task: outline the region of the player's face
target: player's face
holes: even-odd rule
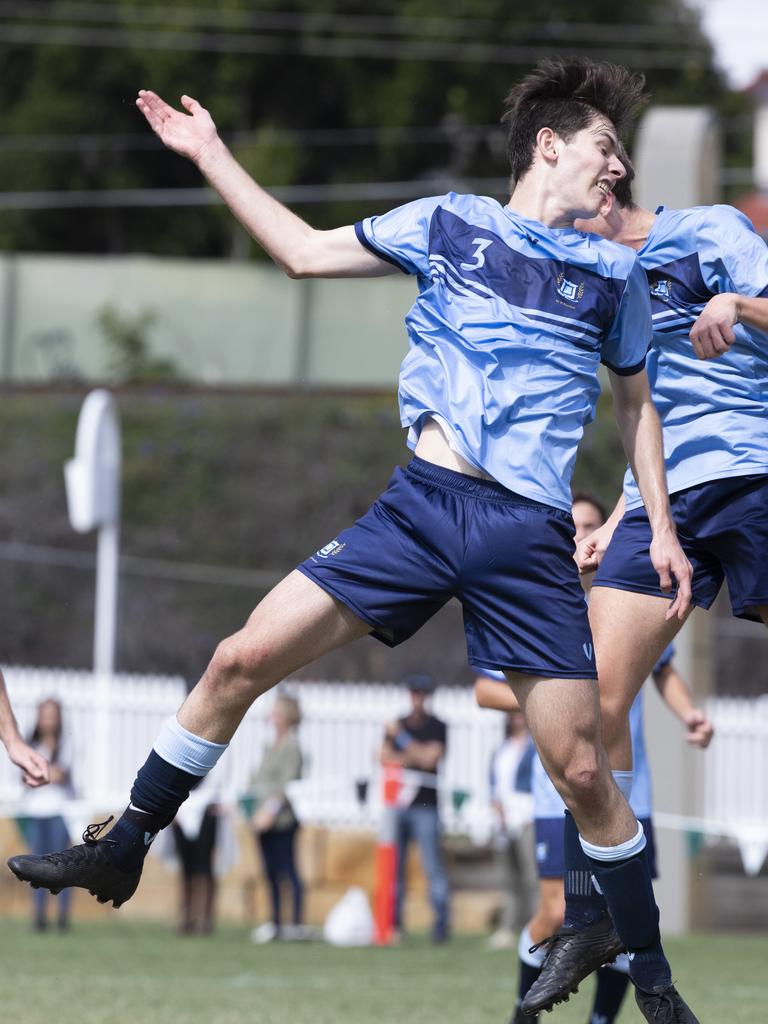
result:
[[[574,503],[572,510],[572,514],[576,531],[574,541],[578,543],[601,526],[603,522],[600,512],[590,501],[579,501]]]
[[[599,213],[611,191],[614,184],[626,174],[625,169],[617,154],[618,142],[615,130],[608,120],[597,116],[590,125],[574,134],[569,141],[558,139],[558,184],[564,205],[575,217],[592,218]]]

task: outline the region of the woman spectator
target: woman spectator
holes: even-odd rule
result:
[[[32,852],[41,855],[67,848],[71,842],[63,814],[66,805],[74,796],[70,778],[71,757],[63,727],[61,703],[54,699],[46,699],[38,706],[35,726],[29,738],[29,747],[48,761],[50,766],[50,784],[41,788],[25,790],[23,801],[23,816],[26,824],[25,837]],[[32,890],[34,919],[33,926],[40,932],[47,928],[47,891],[42,888]],[[68,930],[72,888],[64,888],[58,896],[58,928],[63,931]]]
[[[295,843],[298,826],[298,820],[286,792],[287,784],[302,777],[302,757],[296,730],[301,718],[298,701],[286,695],[278,695],[272,707],[271,718],[275,731],[275,743],[266,749],[263,759],[252,780],[252,788],[258,802],[252,819],[255,835],[260,849],[269,889],[271,905],[271,919],[254,930],[251,938],[256,942],[267,942],[277,938],[290,939],[305,938],[305,932],[302,925],[303,901],[303,886],[295,864]],[[281,882],[286,878],[292,889],[292,925],[281,926]]]

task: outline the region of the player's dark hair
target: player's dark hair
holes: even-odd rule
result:
[[[612,190],[614,196],[620,207],[624,209],[630,209],[635,207],[635,203],[632,195],[632,184],[636,175],[635,169],[627,152],[621,143],[617,155],[624,167],[626,172],[624,177],[614,183]]]
[[[572,495],[572,506],[581,502],[591,504],[597,510],[603,523],[608,519],[608,513],[605,505],[591,494],[584,492],[578,492]]]
[[[645,77],[619,65],[585,58],[557,58],[539,61],[534,70],[512,89],[506,98],[502,122],[508,126],[508,151],[513,181],[519,180],[532,166],[537,135],[542,128],[548,127],[566,141],[591,124],[598,113],[611,122],[620,136],[624,133],[646,100]]]

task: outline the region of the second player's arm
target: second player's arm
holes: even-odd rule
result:
[[[663,590],[671,589],[674,578],[677,582],[677,594],[667,613],[668,619],[676,615],[682,620],[690,605],[692,569],[679,544],[671,515],[665,475],[661,424],[651,398],[649,383],[645,371],[629,375],[622,375],[610,371],[615,415],[625,451],[640,491],[651,526],[653,537],[650,553]]]
[[[688,685],[679,673],[672,662],[667,662],[657,671],[653,672],[654,683],[665,702],[687,729],[687,742],[704,750],[709,744],[714,733],[714,728],[704,712],[695,706],[692,693]]]
[[[358,239],[352,225],[328,231],[314,229],[261,188],[235,158],[220,138],[210,114],[195,100],[187,96],[182,97],[182,104],[187,112],[176,110],[151,91],[141,90],[137,105],[154,131],[166,146],[194,163],[226,203],[243,226],[271,257],[290,277],[350,277],[381,276],[400,272],[397,268],[366,249]]]

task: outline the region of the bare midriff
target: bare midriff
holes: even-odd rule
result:
[[[481,479],[493,479],[488,475],[474,466],[452,449],[441,427],[435,420],[429,419],[423,425],[415,451],[415,455],[426,461],[450,470]]]

